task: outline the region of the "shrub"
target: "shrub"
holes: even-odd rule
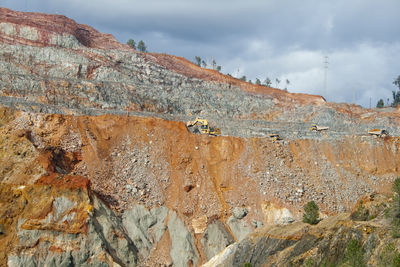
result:
[[[386,267],[397,266],[393,264],[396,256],[398,254],[396,249],[393,243],[388,243],[385,248],[380,252],[379,257],[379,266]]]
[[[396,178],[392,186],[392,189],[395,194],[396,192],[399,197],[400,193],[400,177],[399,177],[397,178]]]
[[[302,266],[303,267],[315,267],[316,265],[316,263],[314,259],[310,258],[309,258],[307,259],[306,259]]]
[[[319,209],[317,205],[314,201],[309,201],[304,207],[303,222],[311,224],[317,224],[319,221]]]
[[[350,266],[355,267],[359,267],[366,266],[364,261],[362,248],[360,242],[357,240],[354,239],[350,240],[346,248],[345,255],[345,260],[349,265]]]
[[[392,264],[393,267],[400,267],[400,253],[397,253],[393,259]]]
[[[370,217],[369,210],[365,208],[365,207],[361,202],[356,211],[351,214],[351,219],[354,220],[363,221],[367,221],[369,218]]]

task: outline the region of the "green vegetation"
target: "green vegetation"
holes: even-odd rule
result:
[[[302,266],[303,267],[315,267],[317,265],[314,259],[313,258],[310,258],[306,259]]]
[[[271,82],[270,78],[267,77],[264,81],[265,86],[266,86],[270,87],[272,84],[272,80]]]
[[[200,67],[203,66],[205,69],[207,66],[207,64],[205,60],[202,60],[200,56],[195,56],[195,59],[194,64],[195,64]],[[220,72],[222,68],[219,64],[218,66],[216,62],[213,58],[211,65],[213,67],[211,68]]]
[[[317,224],[319,221],[319,209],[317,205],[314,201],[309,201],[304,207],[303,222],[311,224]]]
[[[393,82],[393,84],[397,86],[399,90],[396,92],[397,91],[392,91],[393,101],[391,105],[392,107],[396,107],[399,103],[400,105],[400,74]]]
[[[383,108],[384,107],[384,103],[383,99],[380,99],[378,102],[376,107],[379,108]]]
[[[290,82],[287,78],[286,80],[286,85],[285,89],[287,92],[288,85],[289,87]]]
[[[136,44],[134,40],[133,39],[129,39],[127,42],[127,46],[128,45],[133,48],[136,49]]]
[[[366,266],[364,259],[362,247],[359,241],[355,239],[351,239],[347,245],[345,253],[345,262],[349,264],[349,266],[355,267],[359,267]]]
[[[365,207],[362,202],[361,202],[356,211],[351,214],[351,219],[354,220],[361,221],[365,221],[369,220],[370,217],[369,210],[365,208]]]
[[[279,88],[279,85],[281,81],[280,79],[276,78],[275,80],[276,84],[276,88]]]
[[[197,56],[195,56],[195,62],[194,63],[200,67],[201,65],[201,57]]]
[[[138,43],[137,48],[140,52],[147,52],[147,48],[145,44],[141,39]]]
[[[379,266],[386,267],[396,267],[400,266],[400,254],[396,248],[395,247],[393,243],[390,243],[386,245],[386,246],[381,252],[379,256]]]
[[[245,263],[241,266],[244,267],[252,267],[252,264],[250,263]]]
[[[396,178],[392,186],[392,190],[394,193],[393,202],[391,210],[391,214],[392,224],[391,223],[392,229],[392,237],[395,238],[399,238],[400,236],[400,177]]]

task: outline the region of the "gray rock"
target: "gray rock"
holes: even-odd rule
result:
[[[201,240],[202,247],[206,255],[208,260],[215,256],[215,255],[219,253],[229,245],[233,243],[234,241],[233,237],[225,227],[223,223],[219,221],[215,221],[207,227]]]
[[[239,220],[237,219],[233,216],[231,216],[230,218],[229,216],[227,223],[230,228],[236,239],[237,240],[239,241],[243,239],[249,234],[252,232],[252,228],[244,221]]]
[[[0,224],[0,234],[5,234],[6,233],[5,228],[3,224]]]
[[[191,261],[192,266],[197,266],[198,256],[194,243],[193,238],[189,231],[185,227],[183,222],[174,211],[169,211],[168,229],[171,241],[170,255],[173,262],[174,266],[188,266]]]
[[[244,207],[235,207],[232,212],[234,217],[237,219],[241,219],[245,217],[246,216],[248,212],[246,208]]]
[[[140,205],[135,205],[132,209],[125,211],[122,217],[122,223],[127,231],[128,235],[138,249],[140,254],[143,258],[147,258],[152,248],[162,237],[166,230],[165,220],[167,215],[168,209],[164,207],[155,208],[151,210],[147,210],[144,206]]]

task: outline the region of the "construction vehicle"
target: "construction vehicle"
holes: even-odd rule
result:
[[[385,137],[385,136],[389,135],[388,131],[387,131],[383,129],[373,129],[369,131],[368,130],[368,134],[380,137]]]
[[[319,126],[316,124],[312,124],[310,128],[308,128],[312,131],[317,131],[319,132],[324,131],[329,129],[329,127],[325,126]]]
[[[196,133],[207,134],[216,136],[221,134],[221,130],[218,128],[214,127],[210,127],[207,120],[205,119],[201,119],[197,117],[194,121],[188,121],[186,125],[187,127],[193,129],[191,132]]]
[[[274,141],[278,141],[283,139],[281,138],[280,138],[279,134],[269,134],[269,137]]]

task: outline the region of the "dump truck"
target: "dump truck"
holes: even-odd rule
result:
[[[384,129],[373,129],[369,131],[368,130],[368,134],[380,137],[384,137],[388,135],[389,135],[388,131]]]
[[[192,121],[188,121],[186,125],[189,128],[187,129],[193,129],[188,131],[195,133],[207,134],[216,136],[221,134],[221,130],[218,128],[214,127],[210,127],[207,120],[205,119],[201,119],[197,117],[196,119]]]
[[[316,124],[312,124],[310,128],[308,128],[312,131],[319,131],[317,132],[325,131],[329,129],[329,127],[325,126],[319,126]]]

